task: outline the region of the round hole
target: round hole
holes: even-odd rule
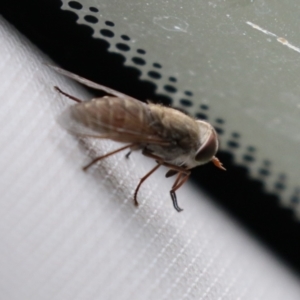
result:
[[[95,7],[91,7],[88,9],[92,12],[98,12],[99,10]]]
[[[98,21],[99,20],[95,17],[91,15],[88,15],[84,16],[84,19],[88,22],[94,24],[96,24]]]
[[[129,51],[130,49],[131,48],[127,45],[122,43],[117,43],[116,46],[116,48],[122,51]]]
[[[163,66],[158,63],[153,63],[153,67],[158,68],[163,68],[161,67]]]
[[[292,196],[290,200],[293,204],[299,204],[300,200],[299,197],[295,196]]]
[[[189,91],[185,91],[184,93],[188,96],[193,96],[193,92]]]
[[[190,107],[192,106],[192,102],[190,100],[186,99],[180,99],[180,102],[183,106]]]
[[[250,155],[244,155],[243,158],[246,162],[253,162],[254,161],[254,157]]]
[[[169,81],[173,82],[177,82],[177,79],[174,77],[169,77]]]
[[[173,86],[169,85],[165,85],[164,88],[167,92],[174,93],[178,92],[177,91],[177,89]]]
[[[157,72],[153,71],[149,71],[148,74],[148,76],[154,79],[160,79],[161,78],[161,74]]]
[[[239,148],[239,144],[237,142],[233,141],[228,141],[227,144],[229,147],[234,148]]]
[[[240,134],[236,132],[234,132],[233,134],[232,132],[232,137],[235,138],[239,138],[240,136]]]
[[[247,149],[249,152],[255,152],[256,150],[256,148],[252,146],[248,146]]]
[[[83,5],[82,7],[82,4],[76,1],[70,1],[68,4],[71,8],[79,10],[82,9]]]
[[[137,49],[137,53],[142,54],[146,54],[146,51],[142,49]]]
[[[286,179],[286,174],[281,173],[281,174],[278,175],[278,179],[281,181],[287,180]]]
[[[143,59],[139,57],[133,57],[132,60],[135,64],[140,65],[145,65],[146,63],[147,62]]]
[[[100,32],[103,36],[111,38],[114,37],[114,33],[111,31],[107,29],[101,29]]]
[[[223,119],[219,118],[217,118],[216,121],[216,123],[220,124],[224,124],[225,122]]]
[[[218,127],[214,127],[214,128],[219,135],[222,135],[224,132],[224,130]]]
[[[200,113],[196,113],[196,118],[204,120],[207,120],[208,118],[206,114]]]
[[[112,22],[110,21],[105,21],[105,23],[106,25],[112,27],[116,25]]]
[[[208,110],[209,109],[208,105],[204,104],[202,104],[201,103],[200,108],[204,110]]]
[[[126,41],[129,41],[131,39],[126,35],[121,35],[121,38]]]
[[[280,190],[284,190],[285,189],[285,185],[281,182],[277,182],[276,184],[275,182],[275,189]]]
[[[269,176],[270,175],[270,171],[266,169],[260,169],[259,172],[260,175],[265,176]]]

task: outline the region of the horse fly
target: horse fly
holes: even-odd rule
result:
[[[216,132],[210,124],[201,120],[196,120],[173,108],[151,103],[145,103],[109,88],[93,82],[55,66],[49,66],[54,70],[82,84],[106,92],[107,96],[87,101],[83,101],[64,92],[56,86],[55,89],[67,97],[77,102],[76,104],[67,108],[60,117],[60,123],[71,133],[85,137],[103,138],[127,144],[116,150],[96,158],[83,168],[85,171],[97,162],[103,159],[126,149],[130,150],[126,156],[128,157],[132,150],[141,150],[142,154],[155,160],[157,164],[145,176],[141,178],[134,192],[134,204],[138,206],[137,195],[142,183],[161,166],[165,166],[170,170],[166,173],[166,177],[177,175],[170,192],[173,205],[178,212],[182,211],[177,202],[176,192],[188,179],[193,168],[211,161],[219,168],[225,170],[221,163],[215,156],[219,145]]]

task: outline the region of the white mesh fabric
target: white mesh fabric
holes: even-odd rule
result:
[[[0,168],[1,172],[0,223],[0,283],[1,299],[122,299],[281,299],[300,299],[299,281],[281,264],[223,213],[209,202],[209,198],[190,184],[186,184],[178,193],[179,203],[185,210],[181,214],[174,211],[168,191],[173,182],[164,178],[165,169],[160,170],[142,186],[139,196],[141,205],[137,210],[132,203],[133,190],[140,179],[155,163],[134,152],[128,161],[122,153],[107,159],[85,174],[80,167],[89,161],[87,147],[102,154],[119,146],[109,141],[102,141],[96,145],[87,140],[84,146],[58,126],[55,119],[64,106],[73,103],[53,90],[53,84],[82,99],[90,98],[80,87],[63,78],[41,63],[50,61],[2,19],[0,23],[1,54],[0,73],[0,97],[2,105],[0,111]]]

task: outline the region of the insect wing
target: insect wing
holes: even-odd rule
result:
[[[78,117],[76,117],[76,109],[74,109],[74,105],[70,107],[66,108],[60,115],[57,119],[58,123],[69,132],[76,135],[84,137],[104,138],[108,138],[108,134],[104,131],[106,130],[99,131],[84,125],[83,123],[78,121]]]
[[[109,88],[99,84],[93,82],[80,76],[60,68],[56,66],[50,65],[48,64],[47,66],[53,69],[57,72],[78,82],[91,88],[103,91],[111,95],[121,98],[133,99],[137,101],[139,101],[129,96]]]
[[[68,107],[58,118],[58,122],[71,133],[81,136],[99,138],[108,138],[119,142],[141,144],[156,144],[166,146],[170,144],[167,142],[157,135],[153,128],[149,126],[149,115],[150,113],[147,108],[147,105],[131,98],[120,99],[120,98],[106,96],[106,97],[95,99]]]

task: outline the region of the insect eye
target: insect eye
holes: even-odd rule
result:
[[[212,132],[209,138],[206,142],[207,143],[203,144],[197,153],[194,160],[204,162],[210,161],[217,151],[218,147],[218,141],[215,133],[213,132]]]

